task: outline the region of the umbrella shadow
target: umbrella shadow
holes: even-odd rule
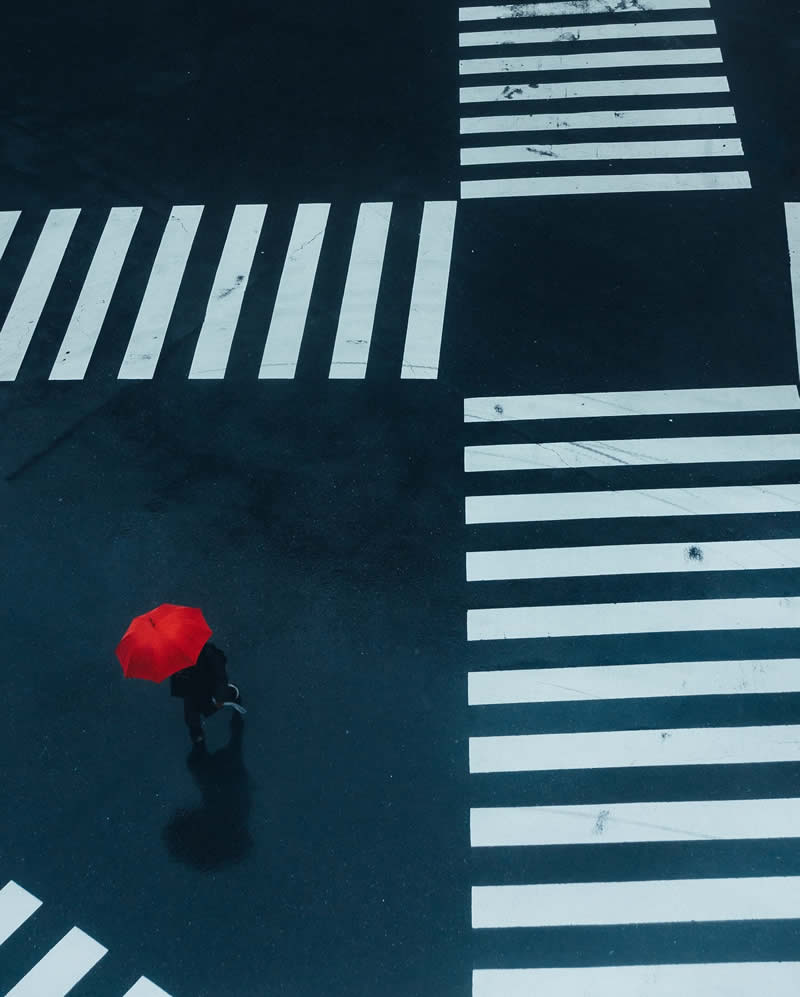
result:
[[[247,826],[251,807],[250,780],[242,759],[243,721],[235,712],[231,722],[231,735],[227,745],[211,754],[204,745],[193,748],[187,759],[187,766],[202,795],[202,805],[193,809],[178,808],[162,831],[162,837],[171,858],[202,871],[210,871],[241,861],[252,848],[253,842]]]

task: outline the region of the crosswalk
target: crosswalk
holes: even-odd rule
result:
[[[396,211],[391,202],[361,203],[353,231],[335,238],[327,237],[332,208],[328,203],[299,204],[287,240],[278,247],[278,259],[263,259],[262,240],[270,222],[267,204],[239,204],[234,207],[224,239],[215,243],[216,268],[187,377],[191,379],[224,379],[236,333],[240,330],[248,283],[279,267],[280,277],[268,314],[247,315],[247,325],[263,329],[261,362],[252,372],[253,379],[292,379],[296,376],[321,262],[346,255],[349,261],[344,282],[325,303],[325,313],[339,316],[331,341],[317,347],[326,351],[329,379],[365,379],[369,365],[377,309],[385,282],[384,263],[396,214],[408,226],[406,204]],[[16,380],[37,328],[44,324],[60,335],[60,343],[47,375],[50,380],[73,381],[84,379],[103,330],[108,335],[106,319],[114,296],[138,286],[128,256],[143,215],[143,207],[112,207],[88,257],[82,244],[73,246],[81,209],[57,208],[47,214],[0,328],[0,381]],[[117,379],[152,380],[171,325],[181,328],[185,289],[204,264],[191,254],[203,221],[204,205],[174,206],[162,226],[158,249],[146,265],[150,271],[131,328],[112,330],[120,351]],[[402,329],[403,349],[397,372],[402,379],[437,379],[456,215],[456,202],[426,201],[419,216],[413,274],[408,294],[389,302],[393,323]],[[68,267],[80,289],[64,329],[54,329],[47,302],[62,268]],[[0,288],[4,279],[2,265],[15,264],[13,236],[27,222],[20,211],[1,211],[0,216]]]
[[[40,958],[8,992],[5,997],[62,997],[70,992],[97,964],[108,953],[106,948],[77,927],[72,927],[62,939]],[[9,881],[0,891],[0,946],[42,906],[43,902],[13,881]],[[168,993],[142,975],[126,992],[122,997],[169,997]]]
[[[714,45],[717,27],[709,14],[710,0],[640,0],[610,4],[601,0],[460,6],[460,75],[468,85],[460,87],[462,198],[738,189],[750,188],[749,173],[741,167],[744,150],[735,130],[736,120],[727,77],[720,74],[721,49]]]
[[[733,595],[712,579],[746,580],[752,572],[800,569],[797,535],[800,395],[796,385],[470,398],[463,405],[467,429],[465,522],[471,534],[465,573],[470,586],[482,586],[467,612],[467,640],[487,661],[468,673],[468,705],[481,730],[469,739],[469,771],[475,779],[502,780],[490,806],[474,806],[470,813],[471,846],[477,856],[505,848],[507,881],[477,883],[472,890],[472,929],[497,939],[497,962],[473,970],[473,997],[711,994],[748,997],[764,986],[780,997],[800,992],[800,961],[649,961],[645,943],[636,948],[637,964],[576,965],[571,951],[562,966],[508,966],[501,956],[505,931],[693,925],[701,938],[704,926],[800,920],[800,877],[785,874],[779,856],[758,869],[717,876],[697,875],[689,851],[677,878],[665,878],[656,853],[636,850],[662,843],[758,841],[800,838],[800,797],[768,792],[770,784],[736,776],[736,766],[800,763],[800,726],[793,718],[743,723],[735,705],[760,694],[776,707],[800,691],[800,657],[778,656],[767,635],[800,629],[800,599],[784,581],[781,595]],[[609,845],[629,850],[600,881],[535,882],[524,853],[567,845],[577,858]],[[685,774],[702,765],[730,773],[726,797],[680,796]],[[569,705],[578,728],[543,732],[525,727],[524,710]],[[568,799],[541,804],[512,782],[537,773],[560,777]],[[614,797],[607,775],[647,771],[635,798]],[[560,593],[577,585],[575,601],[537,605],[541,580],[557,581]],[[692,657],[692,645],[662,642],[695,634],[716,643],[718,656]],[[713,719],[680,723],[698,697],[714,697]],[[564,637],[581,649],[579,660],[565,662],[547,648]],[[518,645],[513,667],[498,668],[492,648]],[[632,715],[625,704],[640,705],[648,719],[641,724],[601,719]],[[608,598],[628,576],[634,580],[625,598]],[[574,432],[585,420],[607,428],[601,433]],[[740,658],[732,634],[748,638]],[[741,538],[712,540],[714,528]],[[691,590],[675,597],[692,575],[698,575]],[[680,435],[676,423],[692,426],[692,435]],[[671,660],[663,648],[683,647]],[[573,529],[578,541],[565,547]]]

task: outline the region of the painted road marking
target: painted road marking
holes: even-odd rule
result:
[[[668,766],[725,765],[776,762],[795,762],[800,760],[800,725],[763,725],[747,727],[717,727],[603,731],[556,734],[508,735],[471,737],[469,741],[470,773],[484,773]]]
[[[118,379],[153,379],[190,253],[203,212],[203,205],[183,205],[173,207],[165,227],[123,361],[118,375]]]
[[[453,201],[425,202],[423,214],[402,365],[401,377],[408,379],[433,379],[438,377],[438,372],[454,236],[457,202]]]
[[[723,63],[722,54],[720,48],[686,48],[682,49],[641,50],[555,55],[480,58],[460,60],[459,70],[462,75],[503,73],[552,72],[578,71],[637,66],[691,65]]]
[[[659,37],[673,37],[717,34],[714,20],[692,20],[682,21],[674,20],[661,22],[614,23],[587,25],[557,25],[546,28],[528,29],[500,29],[466,32],[459,35],[459,46],[485,46],[502,44],[565,43],[617,39],[635,39]]]
[[[190,379],[218,379],[224,376],[248,281],[250,271],[267,209],[267,204],[236,205],[218,266],[189,374]]]
[[[141,977],[122,997],[171,997],[163,989],[157,986],[145,977]]]
[[[21,887],[13,881],[9,881],[0,891],[0,944],[7,940],[42,904],[40,900]]]
[[[729,93],[729,85],[726,77],[705,77],[583,81],[567,81],[544,83],[534,86],[530,84],[463,87],[459,91],[461,103],[498,101],[535,100],[590,98],[600,98],[620,96],[638,96],[707,93]]]
[[[55,209],[49,212],[30,260],[0,332],[0,381],[14,381],[17,376],[52,287],[80,213],[80,209]]]
[[[780,659],[683,661],[622,665],[577,666],[562,668],[514,669],[470,672],[468,676],[468,701],[471,706],[523,703],[580,702],[668,697],[791,693],[800,692],[800,658]]]
[[[628,110],[606,110],[559,114],[497,115],[462,118],[460,124],[461,134],[491,133],[497,132],[579,129],[593,129],[630,128],[683,125],[690,126],[712,124],[736,124],[735,113],[733,107],[711,107],[707,108],[695,108]]]
[[[136,228],[141,215],[142,207],[118,207],[111,209],[58,354],[49,376],[51,380],[80,380],[85,376]]]
[[[800,394],[796,385],[746,387],[588,393],[466,398],[464,402],[464,422],[482,422],[623,416],[693,414],[793,410],[800,409]]]
[[[478,524],[594,519],[774,513],[800,511],[800,485],[792,484],[772,485],[713,486],[687,489],[673,488],[634,490],[541,493],[468,496],[465,501],[465,523],[472,525]]]
[[[0,211],[0,259],[1,259],[7,247],[17,223],[21,215],[21,211]]]
[[[765,435],[598,440],[575,442],[557,442],[541,444],[508,444],[465,447],[465,471],[470,472],[624,466],[639,466],[657,464],[702,463],[800,460],[800,434],[771,434]]]
[[[796,341],[796,354],[799,371],[800,369],[800,202],[785,203],[785,212],[790,262],[790,272],[792,291]]]
[[[776,876],[708,879],[685,879],[615,882],[599,882],[472,887],[472,928],[497,928],[581,925],[641,924],[800,918],[800,877]]]
[[[330,370],[329,378],[365,378],[392,210],[392,202],[362,204],[359,212],[345,285]]]
[[[800,567],[800,538],[776,539],[670,543],[611,544],[597,546],[473,551],[466,554],[466,581],[478,581],[684,572],[774,570]]]
[[[508,178],[493,180],[463,181],[460,186],[461,198],[568,195],[589,194],[640,193],[750,189],[751,184],[748,172],[724,172],[720,173],[571,176],[544,178]]]
[[[593,804],[589,806],[554,806],[473,808],[470,812],[471,847],[508,847],[674,841],[763,839],[800,837],[800,798],[770,798],[766,799],[714,800]]]
[[[94,966],[106,954],[108,950],[75,926],[8,992],[7,997],[64,997]]]
[[[572,143],[564,143],[549,145],[506,146],[465,148],[460,151],[461,165],[468,166],[518,162],[535,162],[546,166],[565,161],[626,159],[685,158],[696,157],[739,156],[744,153],[739,139],[704,139],[698,140],[650,141],[644,142]]]
[[[710,5],[710,0],[636,0],[635,6],[619,3],[614,8],[605,0],[568,0],[568,2],[552,2],[525,3],[505,5],[459,7],[459,20],[464,21],[543,16],[563,16],[599,14],[604,15],[652,12],[682,9],[707,9]]]
[[[483,969],[473,971],[472,997],[579,997],[674,997],[678,994],[712,997],[749,997],[762,992],[774,997],[796,997],[800,983],[800,962],[728,962],[630,966],[632,965],[522,969]]]
[[[469,610],[467,616],[468,640],[485,640],[678,632],[754,629],[793,629],[800,623],[800,597],[784,597],[780,598],[754,598],[675,600],[656,602],[633,602],[483,609]]]
[[[260,367],[259,378],[294,378],[309,308],[310,301],[330,209],[330,203],[299,204],[289,243]]]

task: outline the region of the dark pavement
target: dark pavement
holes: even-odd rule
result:
[[[798,380],[783,203],[800,197],[800,130],[792,96],[799,86],[800,5],[793,0],[767,12],[743,0],[712,3],[753,191],[460,202],[438,381],[400,382],[402,342],[392,303],[408,301],[421,201],[458,197],[458,6],[307,3],[290,9],[237,0],[224,4],[147,1],[120,11],[90,2],[7,12],[9,45],[0,75],[0,209],[24,211],[0,270],[0,312],[6,313],[48,210],[80,206],[75,252],[89,255],[111,205],[143,205],[144,215],[87,376],[77,383],[46,380],[85,272],[66,259],[17,381],[0,385],[0,553],[5,666],[0,887],[12,879],[43,901],[42,909],[0,947],[1,994],[75,924],[106,946],[109,954],[70,992],[76,997],[120,995],[144,973],[173,997],[373,997],[468,997],[473,966],[591,965],[617,962],[796,958],[797,921],[592,929],[471,932],[470,885],[612,878],[630,868],[623,845],[579,857],[567,846],[509,857],[505,848],[470,856],[469,806],[640,799],[653,771],[471,777],[468,771],[469,735],[659,725],[658,703],[495,707],[476,723],[465,702],[467,669],[520,665],[520,644],[465,646],[464,611],[487,600],[464,582],[464,550],[512,545],[510,530],[464,529],[463,443],[535,439],[530,426],[463,430],[464,396],[794,383]],[[335,320],[326,296],[347,267],[338,249],[324,258],[296,380],[256,380],[280,259],[254,271],[225,380],[187,381],[194,344],[233,204],[269,202],[274,244],[287,235],[297,202],[333,201],[332,244],[352,230],[360,201],[397,202],[371,361],[363,383],[326,380]],[[180,703],[164,687],[124,680],[112,652],[131,618],[163,601],[202,607],[249,711],[240,728],[227,713],[208,721],[208,756],[191,755]],[[187,280],[153,381],[118,382],[119,364],[169,206],[207,205]],[[641,865],[671,876],[800,874],[797,840],[638,845]],[[673,789],[675,799],[795,793],[798,765],[688,770]],[[752,696],[726,710],[704,697],[683,705],[673,724],[795,722],[799,697]],[[747,638],[649,646],[647,654],[796,656],[793,631],[749,647]],[[795,593],[798,572],[752,573],[735,591],[743,595]],[[588,646],[565,640],[549,651],[549,664],[573,664]],[[799,432],[796,414],[760,418],[764,432]],[[674,597],[708,597],[714,587],[697,579],[675,583]],[[521,583],[499,583],[491,595],[523,605]],[[642,584],[616,578],[610,598],[633,598]],[[538,602],[563,602],[560,583],[539,583]],[[528,534],[546,546],[561,543],[558,523]],[[798,526],[789,513],[770,528],[783,537]],[[797,481],[792,463],[761,480]],[[623,645],[620,661],[637,661],[642,644]]]

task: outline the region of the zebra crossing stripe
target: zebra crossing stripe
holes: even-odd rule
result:
[[[1,259],[7,247],[17,223],[21,215],[21,211],[0,211],[0,259]]]
[[[536,86],[528,84],[461,87],[459,93],[461,103],[488,102],[506,102],[535,100],[603,98],[607,97],[715,93],[729,93],[729,84],[726,77],[709,77],[672,78],[584,81],[565,81],[540,84]]]
[[[141,207],[119,207],[111,209],[58,354],[49,376],[51,380],[81,380],[85,375],[132,239],[142,211]]]
[[[462,118],[460,125],[461,134],[470,134],[521,131],[540,131],[545,130],[630,128],[683,125],[690,126],[710,124],[736,124],[735,113],[733,107],[710,107],[706,108],[692,108],[641,110],[603,110],[577,113],[514,115],[497,115]]]
[[[764,435],[602,440],[532,444],[508,444],[465,447],[465,472],[551,469],[691,463],[715,463],[794,460],[800,459],[800,434],[770,434]]]
[[[473,551],[466,554],[466,581],[485,581],[542,578],[605,576],[635,574],[769,570],[800,568],[800,538],[771,539],[676,543],[610,544],[599,546]]]
[[[722,54],[719,48],[656,49],[539,56],[477,58],[459,60],[459,70],[462,75],[508,73],[578,71],[639,66],[694,65],[723,63]]]
[[[763,991],[773,997],[796,997],[800,978],[800,962],[744,962],[634,965],[520,969],[482,969],[473,971],[472,997],[590,997],[674,997],[678,994],[714,997],[750,997]]]
[[[471,847],[507,847],[680,841],[800,838],[800,798],[771,798],[766,799],[716,800],[592,804],[588,806],[546,806],[473,808],[470,812]]]
[[[190,379],[220,379],[224,376],[251,268],[267,209],[267,204],[236,205],[215,277],[203,324],[201,328],[189,374]]]
[[[361,205],[356,228],[344,290],[337,331],[329,374],[329,378],[364,378],[366,373],[379,289],[392,210],[392,203],[368,203]]]
[[[401,377],[409,379],[434,379],[438,377],[438,371],[454,235],[457,201],[425,202],[424,207],[401,372]]]
[[[625,193],[645,193],[747,189],[751,188],[749,173],[732,171],[717,173],[696,173],[621,175],[572,176],[541,178],[514,178],[462,181],[459,188],[463,199],[492,197],[535,196]]]
[[[487,640],[705,631],[755,629],[794,629],[800,621],[800,597],[680,600],[481,609],[467,610],[467,640]]]
[[[79,215],[81,209],[54,209],[49,213],[11,306],[0,331],[0,381],[13,381],[17,376],[52,287]]]
[[[497,494],[468,496],[465,501],[465,523],[469,525],[496,523],[560,521],[565,520],[753,514],[800,511],[800,485],[792,484],[773,485],[713,486],[693,488],[682,488],[518,494]]]
[[[459,20],[464,21],[545,16],[568,16],[600,14],[605,15],[654,12],[681,9],[707,9],[710,5],[710,0],[636,0],[635,4],[619,3],[612,7],[607,0],[568,0],[564,2],[553,1],[489,6],[467,6],[459,8]]]
[[[122,997],[171,997],[163,989],[157,986],[145,977],[141,977]]]
[[[508,735],[471,737],[469,743],[470,773],[485,773],[669,766],[725,765],[800,761],[800,725],[765,725],[746,727],[679,728],[648,730],[622,730],[557,734]]]
[[[508,928],[557,926],[641,924],[800,918],[800,876],[775,876],[708,879],[683,879],[619,882],[601,882],[472,887],[472,928]]]
[[[800,370],[800,202],[785,203],[785,212],[790,263],[790,275],[792,291],[796,341],[796,355],[799,372]]]
[[[800,693],[800,659],[773,659],[701,661],[684,661],[623,665],[576,666],[561,668],[516,669],[470,672],[468,676],[468,701],[470,706],[527,703],[575,702],[695,696]]]
[[[518,396],[498,396],[464,399],[464,422],[474,422],[555,419],[624,416],[693,414],[791,410],[800,410],[800,396],[796,385],[724,388],[685,389]]]
[[[546,100],[588,99],[624,96],[642,96],[729,93],[729,84],[726,77],[686,77],[641,79],[586,81],[563,81],[534,85],[523,83],[516,85],[493,85],[461,87],[459,93],[460,103],[511,102],[517,101]]]
[[[259,372],[259,378],[294,378],[307,317],[313,287],[330,209],[330,203],[299,204],[286,256]]]
[[[123,361],[117,379],[152,379],[162,349],[181,283],[203,211],[203,205],[184,205],[173,207],[165,227]]]
[[[9,991],[6,997],[64,997],[96,964],[108,950],[75,926]]]
[[[460,151],[460,164],[466,166],[521,162],[535,162],[546,166],[569,161],[598,160],[676,158],[738,156],[743,154],[742,142],[737,139],[706,139],[702,140],[686,140],[631,142],[582,143],[561,143],[549,145],[533,145],[465,148]]]
[[[462,47],[507,44],[530,44],[537,43],[550,44],[619,39],[631,39],[690,36],[717,34],[714,20],[693,20],[681,21],[675,20],[660,22],[613,23],[590,25],[559,25],[538,29],[521,29],[478,31],[462,33],[459,37],[459,43]]]
[[[42,901],[31,894],[13,881],[9,881],[0,891],[0,945],[5,941],[42,905]]]

